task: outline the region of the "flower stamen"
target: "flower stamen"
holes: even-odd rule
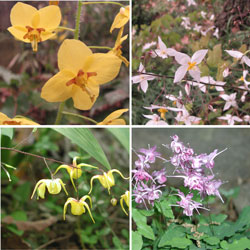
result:
[[[36,52],[37,50],[37,46],[39,42],[42,42],[41,36],[41,32],[45,32],[45,29],[43,28],[33,28],[29,26],[25,26],[27,30],[27,32],[24,36],[23,38],[25,39],[29,39],[32,45],[32,50]]]
[[[187,70],[191,70],[195,67],[196,63],[197,62],[188,62],[188,64],[189,66]]]

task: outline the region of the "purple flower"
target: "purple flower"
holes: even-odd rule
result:
[[[166,170],[164,169],[163,169],[159,171],[154,171],[152,174],[152,176],[156,177],[153,179],[155,180],[160,184],[162,184],[166,182],[167,180],[166,174]]]
[[[149,168],[150,168],[150,166],[147,162],[146,157],[142,155],[138,155],[139,159],[136,161],[135,162],[136,167],[139,169],[143,169],[144,167]]]
[[[139,151],[139,152],[144,154],[146,156],[146,160],[151,163],[154,163],[156,159],[156,157],[158,157],[162,155],[158,152],[156,152],[156,150],[157,146],[155,145],[154,147],[147,149],[141,148]]]

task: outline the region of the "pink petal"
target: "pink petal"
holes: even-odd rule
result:
[[[183,79],[187,71],[188,66],[186,65],[182,66],[180,66],[177,70],[175,74],[174,83],[179,82]]]
[[[198,70],[189,70],[189,73],[194,79],[195,80],[199,82],[200,82],[200,71]]]
[[[148,84],[147,80],[145,80],[141,82],[140,85],[140,86],[144,93],[146,93],[146,92],[148,88]]]
[[[241,52],[232,50],[225,50],[229,55],[235,58],[240,59],[243,55]]]
[[[191,58],[187,55],[183,53],[178,52],[176,53],[175,54],[175,59],[179,64],[184,65],[188,65],[188,62],[192,61],[191,60]]]
[[[202,63],[201,62],[204,58],[206,55],[208,51],[209,50],[198,50],[200,51],[196,51],[193,55],[191,59],[192,62],[196,62],[196,64]]]

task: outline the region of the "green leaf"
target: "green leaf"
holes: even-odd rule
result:
[[[129,129],[127,128],[107,128],[107,130],[117,138],[122,145],[127,151],[128,153],[130,149],[129,144]]]
[[[121,242],[118,237],[117,238],[116,236],[112,238],[113,243],[116,249],[123,249]]]
[[[23,211],[16,211],[12,213],[11,214],[11,218],[12,216],[14,220],[19,221],[27,221],[27,216],[25,212]]]
[[[16,226],[16,225],[11,224],[13,225],[8,225],[7,228],[8,229],[12,232],[19,236],[22,236],[24,232],[23,230],[18,230]]]
[[[204,238],[203,240],[210,245],[217,245],[220,241],[217,237],[213,236],[212,237]]]
[[[107,159],[105,154],[102,149],[100,145],[94,136],[88,128],[55,128],[53,129],[70,139],[72,143],[76,144],[104,166],[108,169],[109,169],[110,171],[111,167]]]
[[[223,249],[230,250],[244,250],[249,248],[250,244],[250,239],[249,239],[245,237],[239,240],[235,240],[232,244],[230,244],[224,240],[224,241],[220,242],[222,243],[220,244]]]
[[[176,224],[171,224],[166,232],[165,232],[161,238],[160,243],[159,241],[158,247],[162,247],[167,245],[171,245],[171,241],[175,238],[178,238],[186,236],[185,235],[184,231],[185,233],[186,229],[184,227],[175,225]]]
[[[147,221],[146,217],[142,214],[141,214],[140,210],[133,208],[132,211],[132,215],[133,219],[135,222],[137,226],[141,224],[142,224],[146,225]]]
[[[157,210],[161,213],[163,213],[163,214],[166,218],[170,218],[173,219],[174,217],[174,215],[172,209],[170,205],[172,204],[171,201],[167,200],[164,200],[158,203],[157,201],[156,206]]]
[[[176,237],[169,241],[170,245],[173,247],[184,249],[186,249],[188,245],[189,246],[192,245],[192,241],[186,238]]]
[[[140,234],[136,231],[132,231],[132,249],[139,250],[141,249],[143,244],[142,235]]]
[[[0,131],[1,129],[0,134],[3,135],[4,135],[8,137],[12,140],[13,138],[14,132],[14,128],[1,128]]]
[[[211,214],[211,218],[212,222],[222,223],[224,220],[225,222],[225,220],[228,216],[226,214],[222,214],[214,215],[216,214]]]
[[[140,213],[145,216],[148,217],[148,216],[152,216],[154,214],[154,210],[153,209],[151,210],[140,210]]]
[[[153,240],[155,240],[155,236],[153,231],[151,227],[145,224],[145,225],[140,224],[138,225],[137,226],[138,233],[139,233],[146,238]]]

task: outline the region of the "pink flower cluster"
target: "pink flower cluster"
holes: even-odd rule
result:
[[[202,203],[192,200],[193,196],[192,190],[198,190],[202,201],[207,196],[214,195],[220,198],[222,202],[224,202],[219,192],[219,189],[222,184],[222,180],[216,180],[212,170],[214,167],[214,158],[226,150],[226,149],[220,152],[216,149],[212,153],[208,154],[204,153],[199,155],[195,154],[193,149],[184,145],[184,143],[180,141],[178,135],[172,136],[170,145],[166,145],[166,147],[171,149],[174,155],[167,161],[166,159],[162,158],[160,153],[156,151],[156,146],[148,149],[140,149],[137,154],[138,158],[135,162],[135,169],[132,170],[133,176],[132,180],[134,188],[133,193],[135,202],[139,204],[144,204],[147,210],[147,204],[154,206],[154,202],[160,198],[162,194],[161,188],[166,186],[165,184],[168,178],[172,177],[184,179],[184,186],[189,188],[190,193],[186,195],[178,190],[178,194],[175,194],[182,200],[171,206],[178,206],[184,208],[183,213],[188,216],[193,216],[193,210],[195,210],[199,213],[198,209],[208,209],[202,207]],[[175,167],[173,176],[167,176],[165,167],[159,171],[154,171],[150,173],[151,164],[155,163],[157,157],[165,162],[170,162]]]

